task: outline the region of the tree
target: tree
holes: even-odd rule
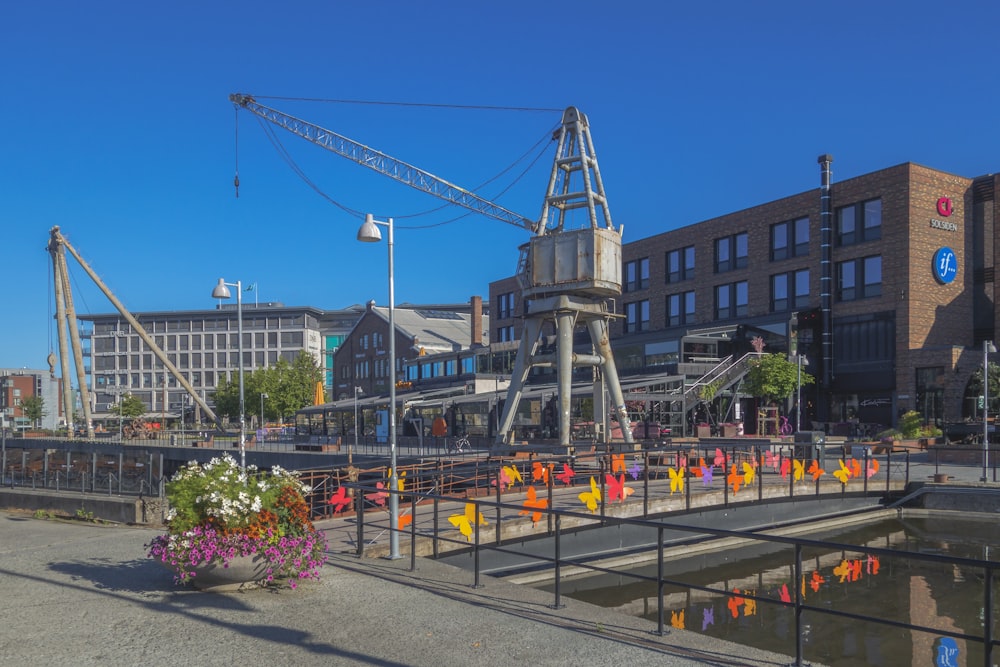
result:
[[[301,408],[312,404],[316,382],[323,381],[323,371],[310,353],[300,352],[293,362],[289,363],[286,359],[282,358],[272,366],[244,375],[244,411],[246,415],[259,415],[261,410],[261,394],[266,393],[268,397],[264,404],[265,416],[276,417],[292,414]],[[232,420],[239,420],[239,389],[238,376],[217,385],[213,397],[216,413]]]
[[[118,403],[108,411],[113,414],[117,415],[124,419],[132,419],[141,416],[147,412],[145,404],[137,397],[131,394],[125,394]]]
[[[38,426],[39,421],[48,414],[44,408],[44,399],[40,396],[35,395],[24,398],[21,404],[22,413],[30,422],[32,426]]]
[[[761,399],[766,403],[786,399],[794,393],[799,386],[799,366],[782,355],[778,354],[766,354],[750,361],[745,383],[745,387],[748,393]],[[801,386],[815,383],[815,377],[805,372],[801,372]]]

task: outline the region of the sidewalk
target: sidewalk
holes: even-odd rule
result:
[[[212,594],[174,586],[170,572],[145,557],[144,545],[158,532],[147,528],[113,527],[37,520],[12,514],[0,514],[0,574],[4,581],[0,623],[0,653],[4,664],[35,666],[59,665],[104,666],[147,664],[196,665],[357,665],[446,667],[457,666],[602,664],[608,661],[636,665],[785,665],[790,659],[674,629],[662,638],[654,633],[655,624],[567,598],[562,609],[550,609],[551,594],[484,577],[484,587],[472,589],[468,573],[434,561],[419,559],[416,573],[408,573],[409,559],[390,561],[332,553],[322,579],[291,590]]]

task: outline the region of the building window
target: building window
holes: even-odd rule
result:
[[[748,311],[748,281],[739,282],[719,285],[715,289],[715,319],[722,320],[746,316]]]
[[[506,319],[514,317],[514,298],[515,296],[513,292],[497,295],[497,319]]]
[[[641,300],[643,301],[630,302],[625,304],[625,310],[624,333],[633,333],[648,330],[649,326],[649,300]]]
[[[497,342],[508,342],[514,340],[514,328],[511,324],[511,326],[500,327],[496,330],[497,332]]]
[[[871,256],[837,263],[837,300],[842,301],[850,301],[858,299],[881,296],[882,276],[882,263],[881,256]]]
[[[803,217],[795,220],[782,222],[771,226],[771,261],[777,261],[793,257],[807,255],[809,251],[809,217]]]
[[[624,291],[630,292],[649,288],[649,258],[642,259],[626,262],[625,267],[625,287]]]
[[[778,312],[807,307],[809,300],[809,269],[795,271],[772,275],[771,280],[771,312]]]
[[[874,199],[836,209],[836,222],[837,244],[841,246],[850,245],[866,241],[881,239],[882,211],[881,199]]]
[[[736,269],[745,268],[748,262],[748,236],[746,232],[736,234],[715,240],[715,260],[716,274]]]
[[[694,278],[695,258],[695,246],[688,246],[681,249],[666,252],[666,284],[675,283]]]
[[[666,321],[668,326],[675,326],[694,323],[695,317],[695,291],[689,291],[684,293],[667,295],[667,312]]]

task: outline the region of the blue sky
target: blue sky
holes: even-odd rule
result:
[[[612,215],[629,241],[817,187],[817,155],[832,153],[834,182],[909,160],[968,177],[1000,170],[998,2],[667,2],[647,1],[363,2],[59,2],[7,3],[0,13],[0,58],[3,86],[0,108],[0,254],[7,317],[0,331],[0,367],[43,368],[49,349],[56,346],[47,233],[55,224],[127,307],[135,312],[214,307],[210,292],[219,277],[258,284],[258,299],[330,309],[387,298],[386,246],[354,241],[362,212],[396,219],[396,302],[463,302],[475,294],[486,296],[489,282],[513,274],[526,231],[489,219],[450,208],[411,218],[441,203],[278,129],[277,139],[308,183],[286,163],[252,114],[234,111],[227,95],[238,91],[472,189],[495,177],[549,134],[561,112],[494,111],[436,107],[303,102],[300,98],[561,109],[574,104],[588,115]],[[525,162],[485,186],[480,194],[534,220],[539,213],[553,153],[552,147],[511,186]],[[80,313],[109,313],[113,308],[70,257],[75,304]],[[238,147],[240,197],[233,196]]]

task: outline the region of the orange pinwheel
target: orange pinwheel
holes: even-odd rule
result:
[[[471,542],[473,533],[473,528],[477,521],[476,505],[470,502],[466,503],[464,513],[449,516],[449,522],[453,525]],[[478,512],[478,525],[488,525],[482,513]]]
[[[818,480],[821,475],[825,474],[825,470],[821,468],[816,460],[812,460],[811,464],[807,471],[810,475],[811,474],[814,481]]]
[[[550,474],[553,468],[553,463],[543,464],[541,462],[535,461],[532,467],[532,478],[534,482],[540,482],[544,485],[548,485]]]
[[[820,575],[819,571],[813,571],[810,582],[810,586],[813,592],[818,592],[821,585],[826,583],[826,579]]]
[[[735,464],[732,464],[730,472],[727,477],[727,482],[732,486],[734,494],[738,492],[744,478],[742,474],[738,472]]]
[[[862,470],[860,462],[855,458],[851,458],[850,463],[852,477],[857,478],[861,477]]]
[[[591,475],[590,482],[591,491],[587,492],[583,492],[579,494],[579,498],[591,512],[595,512],[601,501],[601,492],[596,482],[595,478]]]
[[[403,530],[412,523],[414,517],[410,514],[401,514],[398,518],[398,530],[402,531]]]
[[[788,457],[781,460],[780,469],[780,474],[782,478],[786,478],[791,469],[791,461]]]
[[[624,459],[625,459],[624,452],[620,454],[611,454],[611,470],[612,474],[620,472],[625,472],[626,468]]]
[[[625,474],[621,474],[617,479],[614,475],[606,474],[606,482],[608,489],[608,497],[610,501],[619,500],[624,503],[628,496],[632,495],[635,491],[632,487],[625,486]]]
[[[787,584],[782,584],[779,595],[781,601],[787,603],[791,603],[791,598],[789,590]]]
[[[874,556],[867,556],[867,573],[871,575],[877,575],[879,570],[879,558]]]
[[[541,510],[548,507],[548,498],[537,498],[537,493],[534,485],[527,487],[527,496],[524,505],[524,509],[518,512],[519,515],[526,515],[530,514],[533,523],[537,523],[542,516]]]
[[[678,629],[685,629],[685,611],[686,610],[682,609],[678,611],[671,611],[671,627]]]

